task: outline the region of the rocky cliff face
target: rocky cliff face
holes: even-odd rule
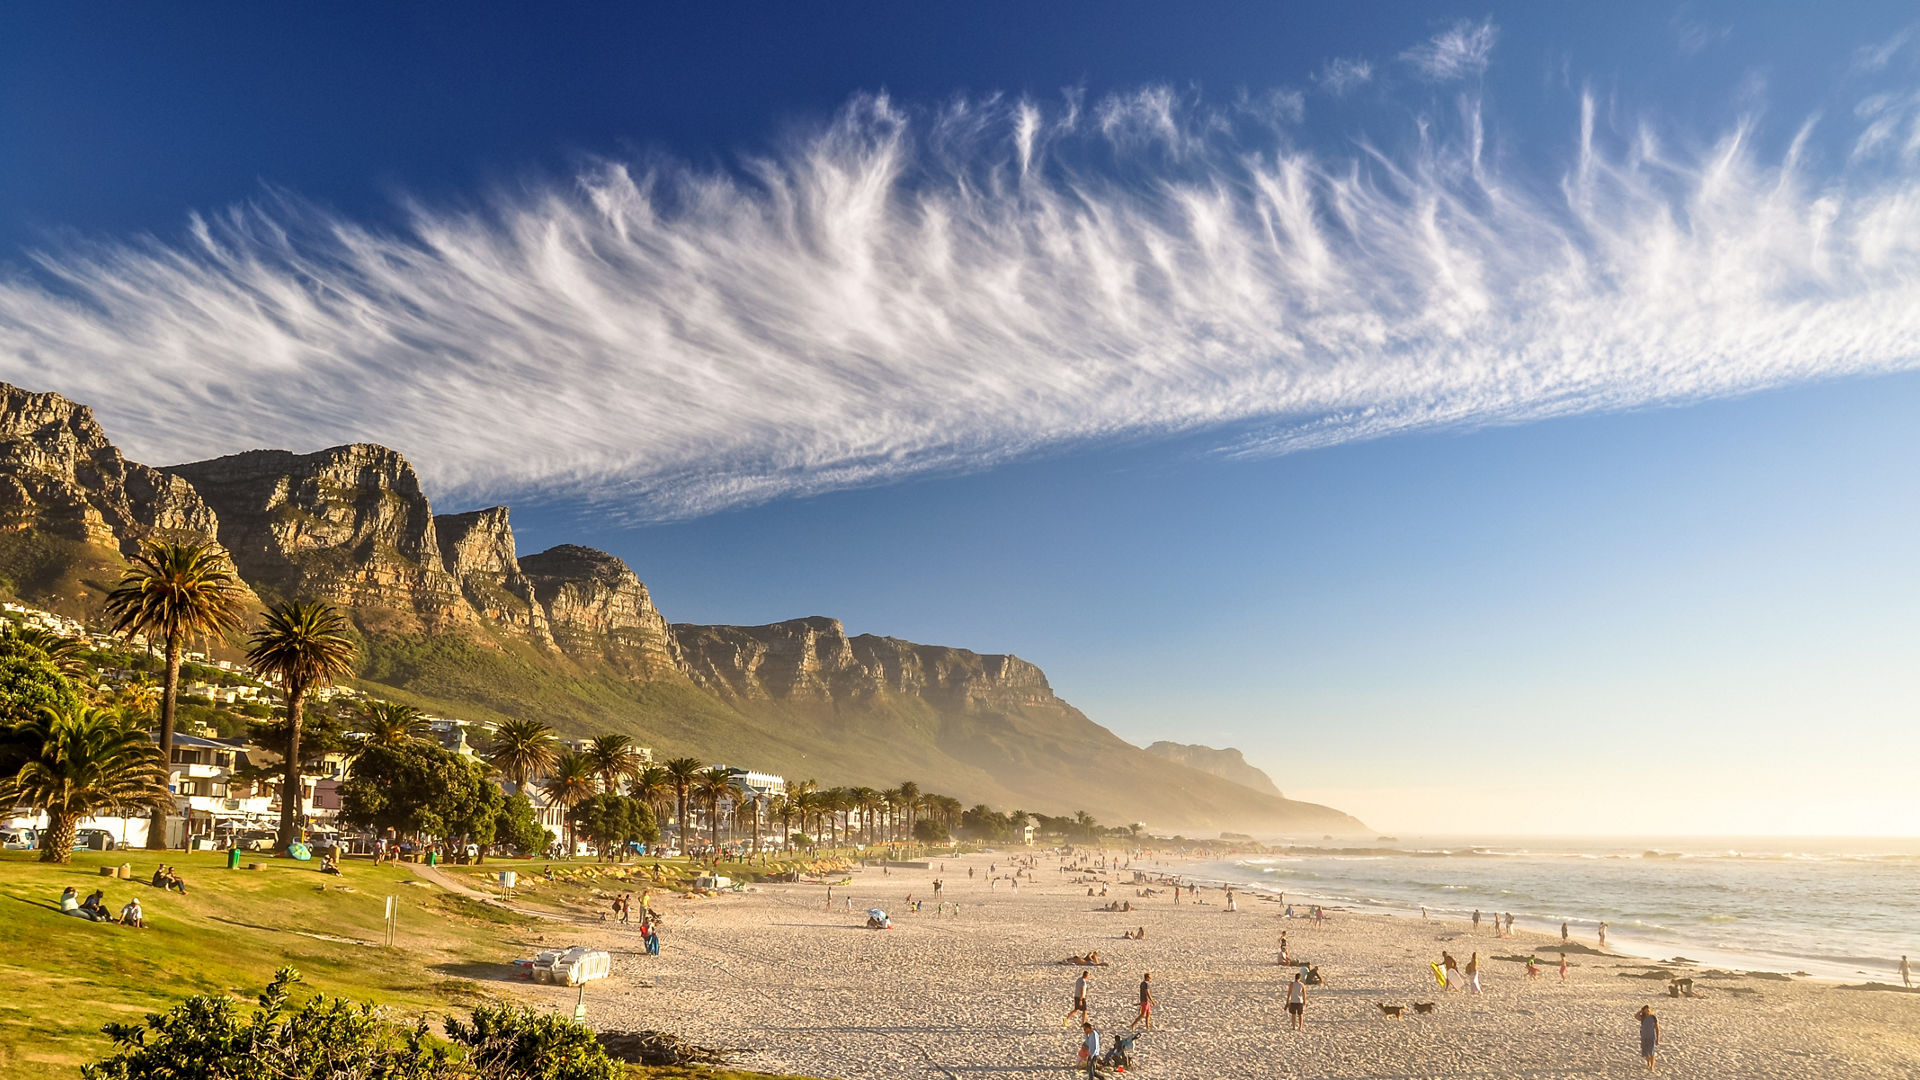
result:
[[[1267,774],[1247,762],[1240,750],[1233,748],[1218,749],[1198,744],[1181,744],[1162,740],[1145,747],[1147,752],[1264,793],[1278,796],[1282,794]]]
[[[219,539],[230,551],[243,577],[257,588],[281,595],[324,598],[353,608],[365,624],[376,628],[431,632],[478,626],[479,618],[443,562],[430,507],[412,467],[398,452],[372,444],[349,444],[307,454],[262,449],[162,470],[189,483],[219,515]]]
[[[150,535],[207,541],[216,537],[216,515],[188,483],[127,459],[106,438],[89,409],[53,393],[30,393],[0,382],[0,531],[42,530],[51,535],[130,553]]]
[[[687,669],[697,683],[731,702],[771,701],[854,706],[888,693],[919,698],[944,711],[1058,703],[1041,669],[1014,656],[985,654],[870,635],[848,636],[839,620],[816,616],[761,626],[674,624]]]
[[[458,583],[465,597],[482,618],[523,634],[545,647],[554,645],[546,610],[536,598],[533,582],[521,571],[507,507],[498,506],[465,513],[435,516],[433,520],[444,565]]]
[[[628,676],[646,679],[681,676],[683,668],[675,636],[652,601],[645,585],[623,561],[602,551],[576,545],[561,545],[519,560],[519,570],[531,587],[534,601],[544,611],[553,643],[563,652],[578,660],[604,662]]]

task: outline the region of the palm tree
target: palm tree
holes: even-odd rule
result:
[[[716,857],[719,848],[718,833],[720,818],[719,804],[722,798],[732,798],[738,794],[735,771],[724,766],[715,765],[708,768],[698,774],[694,781],[694,794],[708,802],[709,816],[710,845]]]
[[[566,857],[571,858],[575,851],[571,809],[596,795],[598,774],[593,762],[585,755],[569,751],[559,755],[540,784],[549,802],[563,809],[567,844]]]
[[[902,802],[902,795],[900,789],[894,788],[881,792],[881,799],[885,809],[885,819],[887,823],[887,839],[890,844],[896,837],[897,814]]]
[[[49,828],[39,859],[43,862],[70,862],[80,819],[101,813],[169,805],[169,770],[143,724],[128,722],[111,710],[78,705],[65,710],[42,707],[32,716],[0,730],[0,761],[4,761],[11,775],[0,776],[0,805],[24,805],[49,814]]]
[[[430,737],[431,729],[423,718],[421,710],[409,705],[383,701],[371,701],[362,704],[360,722],[365,729],[359,745],[397,747]]]
[[[905,836],[911,850],[916,813],[918,809],[921,793],[917,784],[910,780],[901,782],[897,790],[900,794],[902,807],[906,813]]]
[[[768,821],[779,820],[782,826],[780,847],[783,852],[789,851],[791,833],[790,826],[794,811],[792,799],[787,794],[774,795],[769,801],[767,807]]]
[[[696,778],[705,767],[698,758],[680,757],[668,761],[664,766],[670,777],[677,796],[677,833],[681,849],[685,851],[689,792]]]
[[[278,676],[286,702],[288,726],[277,849],[284,851],[299,838],[296,822],[302,796],[300,738],[305,700],[311,690],[352,674],[357,652],[346,619],[332,605],[319,601],[286,601],[269,606],[263,625],[252,636],[247,655],[250,668],[261,676]]]
[[[585,756],[593,763],[601,779],[603,791],[616,794],[620,789],[620,781],[636,774],[644,764],[642,757],[634,747],[629,735],[610,733],[595,737],[584,751]]]
[[[131,567],[104,601],[116,634],[140,633],[164,644],[165,666],[162,686],[159,745],[163,764],[171,764],[182,649],[188,641],[226,634],[240,624],[243,590],[226,551],[217,545],[150,540],[130,559]],[[165,849],[164,815],[172,804],[158,804],[148,833],[147,848]]]
[[[553,767],[557,759],[554,734],[550,725],[532,719],[514,719],[501,723],[493,733],[483,754],[485,761],[515,785],[516,792],[524,792],[529,782]]]
[[[866,843],[871,846],[873,842],[874,812],[878,804],[878,793],[874,788],[861,786],[850,789],[850,795],[857,811],[861,814],[864,824],[863,830]]]
[[[54,665],[63,675],[71,679],[80,680],[90,674],[90,665],[81,657],[82,645],[80,639],[67,637],[40,627],[16,626],[8,624],[0,633],[9,644],[25,647],[38,652]]]
[[[674,791],[672,778],[666,769],[657,765],[646,765],[629,780],[627,787],[628,795],[643,802],[660,817],[665,817],[660,813],[663,802],[671,807]]]

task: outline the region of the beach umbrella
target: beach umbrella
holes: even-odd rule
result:
[[[311,857],[311,851],[305,843],[295,842],[288,846],[287,853],[293,858],[299,861],[309,861]]]

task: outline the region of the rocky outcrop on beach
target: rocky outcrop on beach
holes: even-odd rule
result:
[[[1163,740],[1152,743],[1145,748],[1147,752],[1230,781],[1260,792],[1278,797],[1282,793],[1267,774],[1247,762],[1240,750],[1233,748],[1218,749],[1198,744],[1182,744]]]
[[[216,516],[191,485],[139,463],[127,461],[105,435],[88,408],[53,393],[33,393],[0,382],[0,530],[15,532],[38,530],[53,536],[131,553],[141,540],[153,535],[208,540],[216,533]]]

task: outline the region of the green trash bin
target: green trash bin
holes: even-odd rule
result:
[[[238,868],[240,860],[241,854],[240,850],[237,845],[228,848],[227,859],[227,868],[230,870]]]

